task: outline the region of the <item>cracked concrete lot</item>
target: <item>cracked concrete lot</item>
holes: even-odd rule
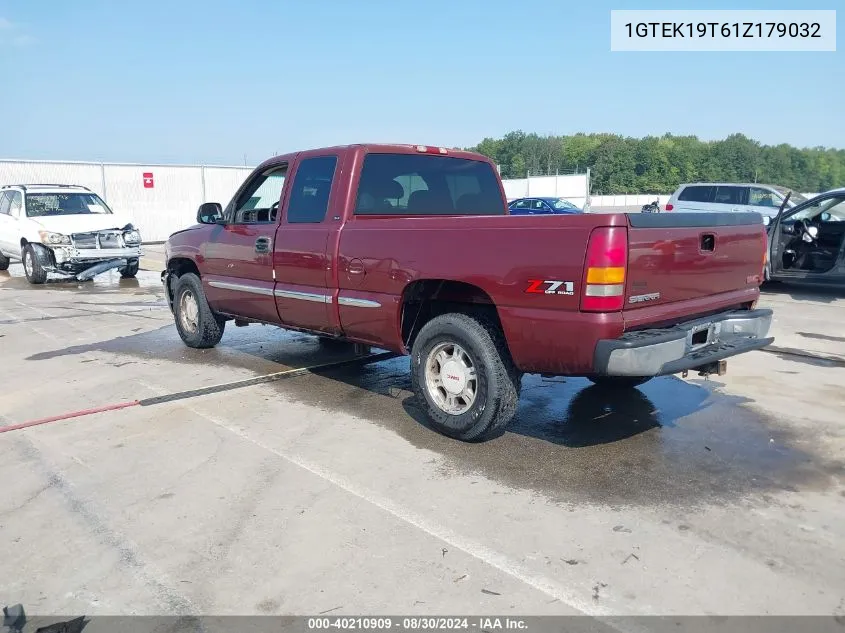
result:
[[[730,360],[727,375],[714,379],[664,377],[628,394],[610,396],[582,380],[526,376],[518,415],[506,434],[482,445],[453,442],[425,428],[410,393],[406,358],[313,371],[268,383],[87,415],[0,434],[0,601],[21,604],[32,614],[598,614],[845,614],[845,398],[845,298],[773,287],[760,302],[776,309],[775,349]],[[161,291],[153,253],[136,281],[109,272],[88,283],[58,282],[31,288],[16,265],[0,276],[0,364],[3,368],[0,424],[12,424],[115,403],[125,403],[349,358],[342,352],[325,352],[312,337],[261,326],[229,328],[217,349],[190,350],[180,342]]]

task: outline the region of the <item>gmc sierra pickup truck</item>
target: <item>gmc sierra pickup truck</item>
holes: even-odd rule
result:
[[[760,214],[590,214],[509,216],[502,184],[493,163],[480,154],[428,146],[357,145],[306,151],[272,158],[255,169],[225,208],[217,203],[204,203],[197,212],[198,224],[169,236],[162,279],[180,337],[189,347],[208,348],[220,342],[226,322],[270,324],[410,355],[413,390],[437,431],[462,440],[480,440],[502,429],[516,412],[522,373],[586,377],[599,384],[630,389],[656,376],[694,370],[704,373],[724,372],[723,359],[768,345],[771,310],[755,309],[765,262],[766,234]]]

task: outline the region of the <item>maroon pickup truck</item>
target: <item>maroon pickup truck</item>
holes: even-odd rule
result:
[[[225,209],[218,203],[203,203],[197,214],[198,224],[172,235],[166,245],[167,266],[162,278],[180,337],[189,347],[208,348],[220,342],[226,322],[270,324],[410,355],[413,390],[436,430],[464,441],[483,438],[506,426],[516,409],[523,372],[582,377],[613,387],[634,387],[656,376],[692,370],[708,373],[724,370],[722,359],[768,345],[771,310],[755,309],[764,267],[766,234],[759,214],[590,214],[509,216],[503,188],[494,165],[479,154],[427,146],[358,145],[306,151],[272,158],[255,169]]]

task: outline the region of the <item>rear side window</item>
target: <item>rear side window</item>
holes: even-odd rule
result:
[[[724,204],[744,204],[743,199],[746,188],[734,186],[716,186],[712,202]]]
[[[495,173],[491,165],[485,162],[442,156],[403,154],[384,154],[372,153],[365,157],[359,185],[355,213],[361,215],[505,215],[506,207]]]
[[[319,223],[324,220],[329,202],[329,198],[337,161],[336,156],[322,156],[303,160],[297,169],[288,205],[287,218],[287,223]]]
[[[781,200],[773,191],[756,187],[752,187],[749,191],[749,199],[748,204],[753,206],[772,207],[779,207],[781,203]]]
[[[10,199],[9,214],[16,217],[21,217],[22,198],[22,194],[17,191],[13,191],[9,193]]]
[[[678,201],[705,202],[710,202],[712,199],[712,195],[714,187],[710,186],[690,186],[684,188],[678,197]]]

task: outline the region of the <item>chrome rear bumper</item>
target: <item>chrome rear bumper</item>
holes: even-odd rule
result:
[[[618,376],[653,376],[671,374],[701,367],[735,355],[767,346],[773,342],[775,338],[767,338],[772,318],[772,311],[767,309],[724,312],[723,313],[677,325],[671,328],[643,330],[628,332],[618,339],[598,341],[593,362],[597,375]]]

